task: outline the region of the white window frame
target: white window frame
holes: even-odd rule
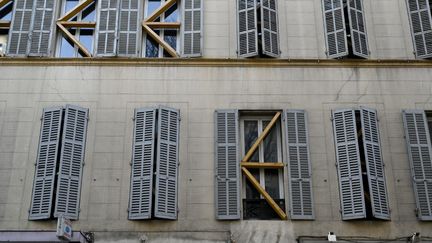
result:
[[[240,116],[240,149],[242,159],[246,155],[245,146],[244,121],[258,121],[258,138],[265,128],[263,126],[263,122],[272,120],[273,116]],[[281,123],[279,120],[275,125],[277,137],[277,157],[279,163],[283,161],[282,155],[283,151],[282,142],[282,132]],[[279,193],[280,199],[285,200],[285,206],[286,204],[284,181],[284,170],[278,169],[279,189]],[[246,179],[245,175],[242,175],[241,185],[241,189],[242,193],[241,199],[246,199]],[[259,147],[259,163],[270,162],[272,161],[264,161],[264,147],[261,143]],[[260,168],[260,184],[265,190],[265,169]],[[260,200],[265,198],[260,194]]]
[[[62,38],[64,38],[66,42],[67,41],[65,37],[63,37],[63,33],[59,30],[56,39],[56,47],[55,56],[59,58],[70,58],[72,57],[62,57],[61,54],[61,50]],[[63,0],[61,4],[61,8],[59,12],[59,16],[61,16],[66,13],[66,10],[67,2],[72,0]],[[91,53],[93,54],[96,47],[96,30],[94,27],[93,32],[92,50]],[[79,53],[78,46],[74,45],[74,56],[73,58],[82,58],[82,57]],[[96,2],[91,4],[95,4],[95,11],[94,9],[95,17],[95,22],[97,21],[98,7],[97,0],[96,1]],[[74,36],[77,40],[80,40],[80,32],[81,28],[76,28],[76,32]],[[77,21],[81,21],[82,19],[82,11],[76,15]],[[78,0],[78,4],[84,1],[85,0]],[[92,29],[90,28],[82,28],[85,29]]]
[[[159,36],[163,39],[164,39],[164,34],[165,30],[173,30],[177,32],[176,41],[176,49],[175,47],[176,52],[180,53],[180,49],[181,33],[180,29],[162,29],[164,30],[159,30],[160,32]],[[146,54],[146,47],[147,35],[148,34],[143,31],[143,36],[141,46],[142,48],[141,53],[141,57],[146,58],[153,58],[151,57],[147,57]],[[144,18],[142,19],[146,19],[150,13],[148,13],[148,8],[147,8],[149,0],[144,0],[144,3],[142,12],[144,13]],[[181,19],[181,15],[182,11],[181,6],[181,1],[177,1],[177,12],[178,10],[177,19],[178,22],[182,22]],[[163,47],[159,44],[158,51],[158,57],[156,58],[163,58],[164,56],[164,51]],[[160,22],[164,22],[165,18],[165,17],[164,13],[160,17]],[[169,0],[160,0],[162,6],[162,3],[167,1]]]

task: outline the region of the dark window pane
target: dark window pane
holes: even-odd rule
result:
[[[255,141],[258,137],[258,122],[256,121],[244,121],[244,130],[245,150],[245,154],[247,154],[247,153],[254,143]],[[259,150],[257,149],[249,161],[252,162],[259,162]]]
[[[149,36],[147,36],[146,41],[146,51],[145,56],[148,57],[158,57],[159,55],[159,44],[155,41]],[[154,31],[158,34],[159,34],[159,31]]]
[[[279,124],[275,124],[272,128],[270,132],[266,137],[263,142],[264,148],[264,162],[279,162],[278,160],[278,156],[277,135],[277,130],[276,126]],[[263,121],[263,131],[267,125],[268,125],[270,121]]]
[[[246,179],[246,198],[249,199],[258,199],[260,198],[260,194],[257,190],[247,178]],[[260,169],[249,169],[249,170],[253,176],[257,179],[258,183],[260,181],[259,170]]]
[[[278,170],[274,169],[265,169],[265,189],[270,196],[274,199],[278,199],[280,198],[279,179],[279,174]]]
[[[93,51],[93,30],[91,29],[81,29],[80,32],[80,41],[91,54]]]
[[[178,20],[178,12],[177,3],[176,3],[168,9],[165,13],[165,21],[163,22],[177,22]]]
[[[13,4],[13,2],[11,2],[0,8],[0,20],[9,21],[11,20]]]
[[[243,218],[246,219],[255,219],[268,220],[270,219],[279,220],[280,218],[276,213],[270,206],[265,199],[243,199]],[[283,199],[275,199],[275,201],[284,212],[285,210],[285,203]]]
[[[174,50],[178,49],[176,48],[177,42],[177,31],[175,30],[165,30],[164,33],[164,41],[167,42]],[[164,51],[164,57],[171,57],[171,55],[167,53],[169,52]]]
[[[75,52],[74,45],[70,40],[63,37],[61,39],[60,53],[60,57],[75,57]],[[69,32],[73,35],[75,35],[76,32],[75,29],[69,29]]]
[[[82,20],[85,21],[96,21],[96,17],[95,10],[96,3],[94,2],[87,7],[87,8],[82,11]]]

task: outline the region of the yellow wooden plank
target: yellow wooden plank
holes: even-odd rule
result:
[[[165,51],[166,51],[173,57],[179,57],[179,56],[175,50],[167,43],[155,32],[148,26],[145,24],[143,24],[143,27],[146,32],[157,42],[163,47]]]
[[[251,173],[244,167],[241,168],[246,177],[251,183],[265,199],[282,220],[286,220],[287,219],[287,215],[285,213],[279,206],[271,197],[259,183]]]
[[[259,168],[276,169],[280,169],[284,167],[284,164],[280,162],[266,162],[262,163],[254,162],[241,162],[241,166],[248,168]]]
[[[0,0],[0,8],[1,8],[7,4],[8,3],[12,1],[13,0]]]
[[[146,25],[153,29],[157,29],[157,28],[161,29],[164,28],[172,29],[176,29],[180,28],[181,24],[180,22],[145,22]]]
[[[148,18],[143,21],[146,22],[152,22],[157,19],[160,15],[166,11],[178,1],[176,0],[168,0],[151,14]]]
[[[87,22],[63,21],[59,21],[56,23],[60,24],[66,28],[72,28],[70,27],[81,28],[95,28],[96,26],[96,22]]]
[[[248,162],[249,160],[252,156],[261,143],[268,134],[273,126],[274,126],[281,115],[281,113],[279,112],[277,112],[270,122],[249,150],[242,160],[242,162]]]
[[[11,22],[9,21],[1,21],[0,19],[0,28],[3,29],[9,29],[10,27]]]
[[[81,11],[83,10],[93,2],[95,1],[93,0],[86,0],[80,3],[72,9],[66,13],[60,18],[59,17],[58,21],[67,21],[69,20]]]
[[[58,28],[66,35],[65,37],[72,41],[74,44],[78,46],[78,47],[83,53],[86,57],[91,57],[91,55],[89,51],[76,39],[74,35],[73,35],[62,25],[58,23],[57,24]]]

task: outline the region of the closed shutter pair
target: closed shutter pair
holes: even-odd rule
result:
[[[46,219],[63,215],[69,219],[78,219],[79,213],[80,198],[82,171],[84,164],[85,145],[88,119],[88,109],[70,105],[68,105],[64,108],[48,108],[43,111],[39,145],[35,170],[35,174],[29,218],[31,220]],[[54,208],[54,215],[52,215],[53,203],[55,203]]]
[[[324,26],[326,39],[327,55],[330,58],[336,58],[349,55],[349,50],[347,38],[347,34],[351,36],[352,54],[364,58],[368,58],[369,54],[368,41],[367,39],[366,26],[364,15],[363,0],[322,0],[324,19]],[[344,12],[344,8],[347,8],[348,16],[348,20],[345,19]],[[347,33],[346,25],[346,21],[348,21],[350,33]]]
[[[52,42],[55,23],[55,16],[54,16],[56,8],[57,0],[14,0],[13,15],[9,35],[7,50],[7,56],[49,56],[52,51]]]
[[[153,216],[157,218],[170,219],[177,219],[177,214],[178,166],[180,115],[179,111],[171,108],[161,108],[157,109],[135,109],[134,126],[133,149],[131,165],[131,180],[129,204],[129,219],[133,220],[140,219],[149,219]],[[154,166],[156,169],[154,173]]]
[[[216,218],[220,220],[231,220],[240,219],[240,169],[239,146],[239,114],[238,110],[217,110],[215,114],[215,177]],[[286,110],[284,114],[285,144],[287,149],[288,157],[287,161],[288,167],[289,180],[288,184],[290,196],[290,215],[292,219],[314,219],[311,174],[311,168],[309,152],[307,121],[307,115],[305,111],[299,110]]]
[[[428,58],[432,57],[432,22],[430,6],[429,0],[407,0],[407,4],[411,26],[413,42],[416,56],[422,58]]]
[[[142,0],[99,0],[99,13],[97,25],[96,56],[126,56],[137,57],[139,52],[141,29],[141,17],[140,12]],[[183,10],[182,37],[182,56],[189,57],[201,56],[202,50],[202,0],[184,0],[182,3]]]
[[[378,122],[378,118],[376,110],[365,108],[360,108],[361,132],[363,139],[363,145],[359,144],[358,136],[359,132],[356,122],[355,110],[349,109],[334,110],[332,115],[338,173],[341,207],[342,220],[365,218],[367,217],[364,190],[365,190],[362,175],[367,173],[369,193],[373,217],[381,219],[390,220],[390,211],[385,180],[384,167],[381,150]],[[362,170],[360,146],[363,146],[363,153],[366,165],[366,171]]]
[[[238,54],[241,57],[250,57],[259,55],[259,44],[258,28],[259,30],[257,15],[258,7],[259,8],[261,19],[260,27],[261,31],[261,45],[262,53],[267,56],[276,57],[280,56],[278,23],[277,6],[277,0],[263,0],[258,4],[258,0],[237,0],[237,8]]]

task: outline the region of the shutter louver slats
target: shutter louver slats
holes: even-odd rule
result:
[[[33,14],[33,0],[14,0],[14,12],[9,33],[9,37],[7,49],[7,56],[26,56],[28,52],[28,48],[30,37],[31,22]]]
[[[129,206],[129,219],[147,219],[151,218],[153,178],[154,149],[155,141],[156,117],[156,109],[137,109],[135,112],[133,149],[132,159],[131,180]]]
[[[97,26],[97,47],[96,56],[116,56],[117,42],[118,14],[119,0],[100,0],[98,21]]]
[[[51,47],[52,37],[54,22],[54,14],[56,7],[57,0],[36,0],[36,3],[34,12],[32,29],[30,45],[29,56],[46,56],[50,55],[51,51]]]
[[[262,18],[261,24],[262,36],[263,54],[273,57],[280,57],[279,42],[278,22],[277,9],[277,4],[276,0],[262,0],[261,7],[261,20]]]
[[[82,172],[84,162],[85,144],[87,130],[88,114],[88,109],[70,105],[67,105],[65,109],[65,115],[63,127],[63,133],[60,160],[60,165],[58,175],[56,201],[56,205],[54,215],[56,218],[63,214],[66,218],[77,220],[79,215],[80,196]]]
[[[238,156],[238,110],[217,110],[215,114],[215,145],[216,179],[215,183],[216,211],[216,218],[219,220],[231,220],[240,219],[240,193],[239,189],[240,181],[240,168]]]
[[[155,199],[154,216],[158,218],[169,219],[177,219],[177,189],[178,167],[179,135],[180,123],[180,114],[178,110],[167,108],[160,108],[158,112],[157,153],[157,158]]]
[[[411,27],[414,45],[415,52],[417,57],[424,58],[428,58],[432,57],[432,20],[430,6],[429,1],[425,0],[407,0],[407,2],[409,13],[409,18],[411,23]]]
[[[29,220],[48,219],[51,217],[52,206],[55,181],[57,159],[58,155],[62,117],[62,108],[50,108],[43,111],[39,145],[35,170],[35,175],[32,195],[32,199],[29,216]]]
[[[343,5],[342,0],[323,0],[325,30],[327,50],[327,54],[329,58],[336,58],[348,55],[347,37],[345,31],[345,22],[343,10]]]
[[[384,165],[382,159],[378,123],[377,112],[371,109],[363,108],[361,110],[361,117],[363,140],[367,171],[368,175],[369,191],[372,207],[372,213],[374,217],[386,220],[390,220],[390,211],[389,207],[385,180]]]
[[[197,57],[202,55],[202,14],[203,4],[202,0],[183,0],[183,23],[182,27],[183,33],[183,46],[182,51],[184,57]]]
[[[140,5],[139,7],[141,1],[137,0],[121,0],[120,9],[119,26],[119,30],[118,39],[119,37],[118,46],[118,56],[138,56],[138,50],[139,32],[141,25],[139,22],[139,13]]]
[[[256,5],[257,6],[256,0],[237,0],[237,4],[238,24],[237,28],[238,34],[238,55],[241,57],[249,57],[258,55],[258,42],[257,19]]]
[[[289,190],[290,192],[290,215],[291,219],[314,219],[313,198],[312,191],[311,166],[309,150],[307,118],[306,112],[302,110],[287,110],[285,113],[285,120],[288,157]]]
[[[357,135],[357,129],[354,110],[346,109],[333,111],[333,125],[336,150],[336,155],[338,171],[341,206],[342,219],[345,220],[362,218],[366,218],[366,212],[364,200],[364,194],[361,170],[360,157]]]
[[[428,122],[425,112],[422,110],[407,110],[403,112],[403,116],[406,139],[410,161],[413,185],[416,198],[417,210],[417,215],[420,220],[428,221],[432,221],[432,179],[431,140],[429,131]]]
[[[348,13],[351,32],[351,40],[352,44],[353,54],[365,58],[369,58],[369,52],[367,36],[366,25],[364,16],[363,1],[361,0],[348,0]]]

